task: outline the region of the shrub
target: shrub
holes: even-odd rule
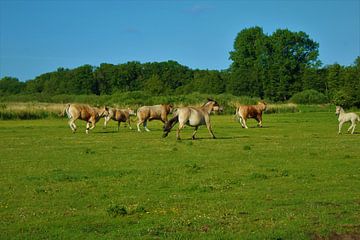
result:
[[[342,90],[338,90],[340,91],[335,92],[332,97],[332,102],[336,105],[343,106],[341,107],[347,108],[352,107],[350,106],[354,105],[354,102],[351,96],[344,91]]]
[[[310,90],[306,90],[295,94],[291,97],[290,101],[294,103],[301,104],[323,104],[328,102],[328,101],[327,97],[323,94],[315,90],[311,89]]]

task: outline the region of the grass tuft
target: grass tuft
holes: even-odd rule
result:
[[[126,207],[125,206],[117,205],[112,205],[108,207],[106,211],[107,211],[108,215],[115,218],[115,217],[124,216],[128,214],[128,211]]]

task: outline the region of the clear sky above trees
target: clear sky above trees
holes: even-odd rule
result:
[[[350,65],[360,54],[360,0],[308,1],[158,1],[38,1],[0,0],[0,78],[7,76],[16,77],[23,81],[34,78],[42,73],[54,71],[60,67],[73,68],[87,64],[98,66],[102,63],[120,64],[130,61],[151,62],[173,60],[191,68],[215,70],[227,69],[230,65],[229,52],[233,50],[234,38],[243,29],[261,25],[265,34],[271,35],[276,29],[288,29],[295,32],[303,31],[319,44],[319,59],[324,64],[332,64],[336,62],[342,65]]]

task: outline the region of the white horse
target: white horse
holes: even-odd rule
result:
[[[339,127],[338,135],[339,134],[341,134],[341,129],[343,124],[347,122],[351,121],[351,125],[348,129],[347,131],[349,132],[352,128],[351,134],[353,134],[356,126],[356,120],[360,122],[360,118],[357,114],[352,112],[350,113],[345,113],[344,109],[342,107],[338,106],[336,106],[336,115],[338,115]]]
[[[186,124],[195,128],[191,139],[195,139],[195,135],[197,131],[199,126],[206,125],[207,128],[212,138],[216,138],[213,133],[210,122],[210,114],[214,109],[218,109],[219,105],[216,101],[209,99],[207,103],[200,107],[184,107],[178,108],[174,114],[174,117],[165,123],[163,129],[163,137],[166,137],[170,131],[178,121],[179,125],[177,131],[177,140],[180,140],[180,130],[184,128]]]

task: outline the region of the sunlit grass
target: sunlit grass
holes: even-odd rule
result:
[[[192,129],[188,127],[181,132],[182,141],[175,140],[175,130],[166,138],[162,138],[161,123],[153,121],[147,125],[153,131],[140,133],[122,127],[118,133],[116,123],[112,122],[107,129],[102,129],[102,119],[93,131],[86,135],[84,122],[78,122],[78,133],[72,134],[66,119],[56,119],[21,121],[0,121],[0,166],[1,170],[0,187],[1,194],[0,205],[0,239],[210,239],[311,239],[314,235],[327,236],[333,233],[359,233],[360,211],[360,166],[359,129],[352,135],[337,135],[337,121],[334,113],[320,112],[314,113],[264,114],[263,128],[257,128],[254,120],[248,120],[249,129],[244,129],[229,115],[212,117],[212,123],[217,139],[212,139],[204,126],[198,130],[198,140],[191,140]]]

